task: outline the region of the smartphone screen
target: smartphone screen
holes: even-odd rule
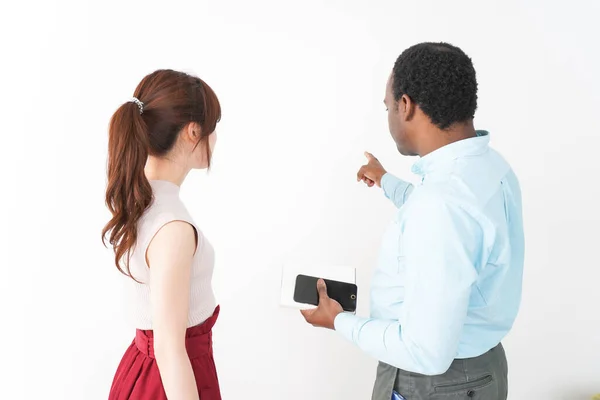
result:
[[[327,293],[329,297],[337,301],[346,312],[355,312],[357,303],[357,287],[355,284],[324,279],[327,286]],[[319,298],[317,288],[317,282],[319,278],[305,275],[297,275],[294,296],[294,302],[313,305],[318,306]]]

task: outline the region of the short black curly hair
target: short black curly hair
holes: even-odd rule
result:
[[[396,102],[405,94],[412,99],[431,120],[435,125],[444,130],[456,123],[463,122],[473,119],[477,106],[477,87],[476,74],[471,59],[459,48],[447,43],[435,43],[428,42],[415,45],[405,50],[396,60],[393,70],[392,92]]]

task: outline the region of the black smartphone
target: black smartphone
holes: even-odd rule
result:
[[[349,283],[336,281],[332,280],[324,279],[327,287],[327,293],[329,297],[339,302],[343,309],[348,312],[355,312],[357,304],[357,285]],[[294,296],[294,301],[298,303],[307,304],[318,306],[319,298],[317,288],[317,282],[319,278],[305,275],[297,275]]]

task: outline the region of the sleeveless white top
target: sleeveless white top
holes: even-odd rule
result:
[[[133,284],[132,294],[134,305],[134,322],[137,329],[148,330],[152,329],[150,294],[150,273],[146,258],[146,252],[151,241],[158,231],[166,224],[173,221],[184,221],[192,225],[197,233],[197,249],[192,261],[188,321],[188,328],[200,324],[213,315],[216,307],[216,302],[211,283],[214,266],[214,249],[194,222],[179,196],[180,187],[175,184],[167,181],[150,180],[154,196],[154,200],[151,205],[146,211],[138,223],[138,238],[130,260],[130,271],[134,278],[141,283],[130,280]]]

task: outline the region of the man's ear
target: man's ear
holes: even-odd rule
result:
[[[414,117],[416,110],[417,105],[412,100],[408,95],[404,94],[401,98],[398,103],[399,111],[405,121],[409,121]]]

